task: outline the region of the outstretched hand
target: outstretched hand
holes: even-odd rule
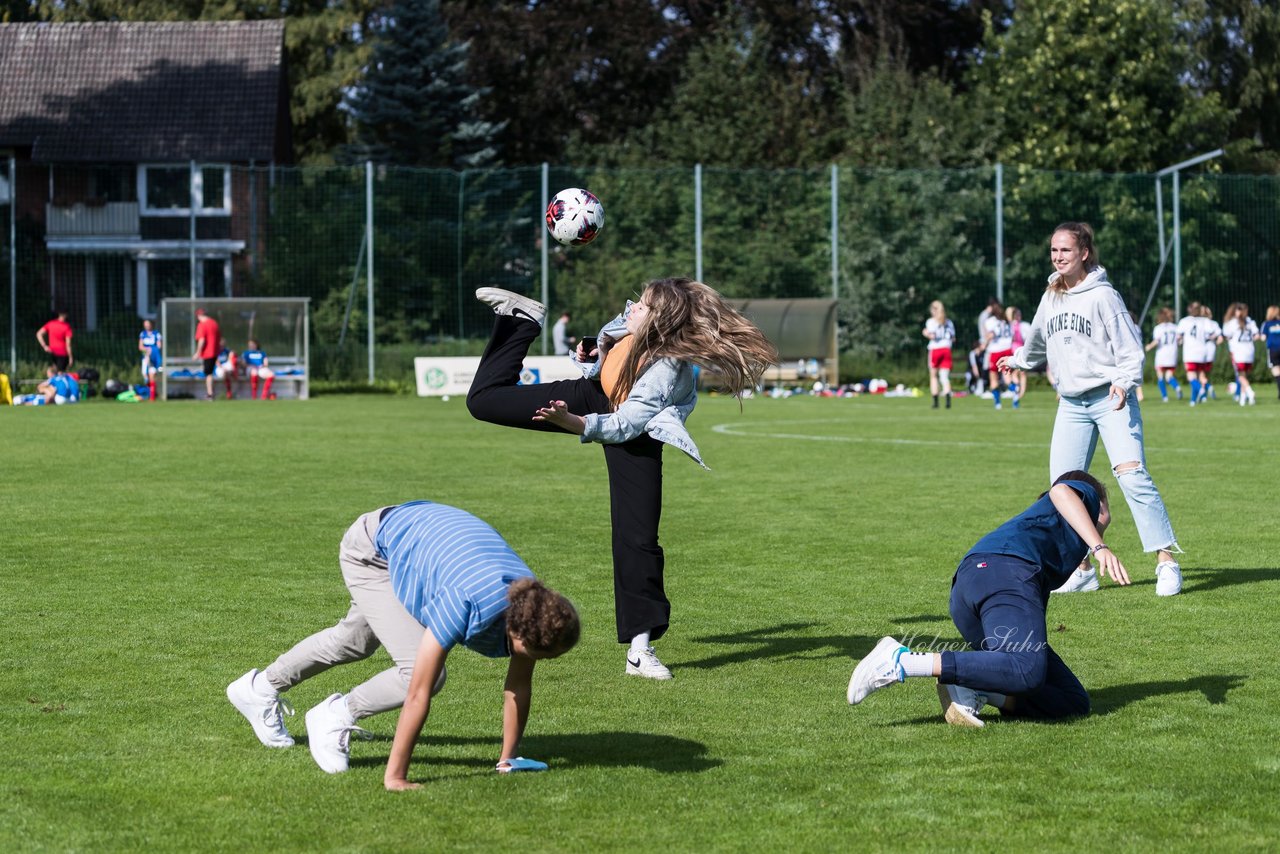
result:
[[[577,435],[581,435],[585,428],[585,422],[581,417],[569,412],[565,400],[551,400],[547,406],[537,409],[532,420],[537,421],[545,421]]]
[[[1121,585],[1127,585],[1131,583],[1127,571],[1118,557],[1108,548],[1102,548],[1095,555],[1102,573]]]

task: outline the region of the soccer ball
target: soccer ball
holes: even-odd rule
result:
[[[604,213],[602,204],[594,194],[584,189],[570,188],[558,192],[551,201],[546,212],[546,222],[549,233],[560,243],[566,245],[582,245],[590,242],[598,235],[604,224]]]

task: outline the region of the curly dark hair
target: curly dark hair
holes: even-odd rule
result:
[[[507,596],[508,606],[506,617],[508,631],[532,650],[548,656],[563,654],[577,644],[580,634],[580,619],[575,607],[567,598],[533,578],[521,578],[510,585]]]

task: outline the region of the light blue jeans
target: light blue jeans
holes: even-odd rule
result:
[[[1150,552],[1161,550],[1180,552],[1164,503],[1146,467],[1141,410],[1134,391],[1128,391],[1125,408],[1116,411],[1114,400],[1108,396],[1110,385],[1104,385],[1075,397],[1063,396],[1059,403],[1050,449],[1050,483],[1068,471],[1089,469],[1100,436],[1105,447],[1112,468],[1133,516],[1144,550]],[[1117,473],[1114,467],[1137,461],[1138,467]]]

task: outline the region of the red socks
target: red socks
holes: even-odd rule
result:
[[[254,374],[250,376],[251,390],[251,399],[256,399],[259,380],[258,375]]]
[[[270,399],[270,390],[274,377],[268,377],[264,379],[263,395],[263,399]]]

